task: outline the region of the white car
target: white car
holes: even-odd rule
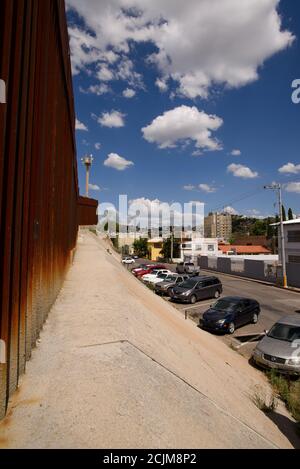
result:
[[[127,258],[122,259],[122,263],[125,264],[131,264],[135,263],[135,260],[134,259],[130,257],[125,257]]]
[[[146,283],[153,284],[157,283],[164,280],[166,277],[168,275],[172,272],[166,269],[154,269],[151,274],[146,274],[142,276],[142,281]]]

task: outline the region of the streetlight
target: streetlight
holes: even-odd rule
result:
[[[89,175],[91,166],[94,159],[92,155],[85,155],[81,160],[84,165],[86,169],[86,197],[89,197]]]
[[[283,221],[282,208],[282,187],[280,183],[275,183],[273,184],[264,186],[264,189],[268,189],[276,191],[278,196],[279,210],[280,224],[280,228],[281,250],[282,272],[283,276],[283,287],[287,289],[287,284],[286,263],[285,242],[284,233]]]

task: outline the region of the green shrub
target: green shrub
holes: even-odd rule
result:
[[[296,421],[300,423],[300,380],[292,381],[287,377],[282,376],[272,369],[271,371],[267,373],[270,381],[275,391],[278,395],[285,403],[288,409],[294,417]]]

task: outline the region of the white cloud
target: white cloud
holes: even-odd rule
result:
[[[136,94],[135,90],[128,88],[126,88],[123,92],[123,97],[128,98],[133,98]]]
[[[128,168],[129,167],[134,165],[135,164],[131,161],[127,160],[123,157],[115,153],[110,153],[107,158],[104,162],[104,166],[113,168],[117,170],[122,171]]]
[[[80,122],[76,117],[76,121],[75,126],[76,130],[87,131],[88,131],[88,130],[87,126],[84,123]]]
[[[225,206],[227,207],[224,207],[223,212],[231,215],[238,215],[238,211],[236,211],[233,207],[229,206]]]
[[[89,93],[98,95],[98,96],[111,92],[111,88],[105,83],[102,83],[98,84],[89,86],[89,88],[85,89],[83,87],[79,87],[80,92],[87,94]]]
[[[258,177],[258,173],[254,171],[253,171],[248,167],[238,164],[231,163],[227,168],[228,172],[232,173],[235,177],[238,177],[248,179],[254,178]]]
[[[286,174],[296,174],[300,173],[300,164],[294,165],[296,164],[292,163],[289,162],[281,167],[278,171],[281,173]]]
[[[198,156],[202,156],[203,154],[204,153],[200,150],[195,150],[192,152],[192,156],[196,156],[194,157]]]
[[[258,69],[269,57],[286,48],[293,42],[294,38],[290,32],[282,30],[282,21],[277,9],[280,0],[189,0],[188,5],[183,1],[161,0],[91,0],[87,2],[82,0],[67,0],[68,8],[72,7],[84,19],[85,31],[73,25],[69,27],[73,70],[74,74],[91,69],[95,63],[105,62],[115,67],[114,74],[118,67],[118,58],[129,58],[131,50],[130,43],[152,42],[157,49],[156,53],[152,54],[150,61],[157,66],[160,76],[174,79],[178,85],[177,92],[189,98],[206,97],[212,84],[223,84],[230,87],[242,86],[258,78]],[[131,68],[131,75],[136,72]]]
[[[103,64],[102,63],[98,71],[97,72],[97,78],[101,81],[110,81],[114,79],[114,74],[110,68],[107,65]]]
[[[195,190],[195,186],[191,184],[187,184],[189,185],[185,185],[184,184],[183,189],[187,191],[191,191]]]
[[[155,82],[156,86],[158,87],[161,92],[165,92],[169,89],[168,88],[167,80],[162,78],[157,78]]]
[[[208,184],[204,183],[200,184],[198,185],[200,186],[198,186],[201,191],[208,193],[212,193],[216,192],[216,188]]]
[[[287,192],[294,193],[299,193],[300,195],[300,182],[292,182],[285,185],[285,189]]]
[[[112,128],[117,128],[124,127],[125,124],[124,119],[125,115],[118,111],[114,110],[110,111],[112,112],[103,112],[101,116],[97,119],[98,123],[102,126]]]
[[[148,142],[155,143],[161,148],[170,148],[175,147],[177,143],[182,142],[194,141],[196,147],[208,150],[221,150],[221,144],[211,136],[212,132],[216,130],[224,123],[222,119],[214,115],[209,115],[193,106],[193,107],[182,105],[155,118],[150,125],[142,128],[143,136]]]
[[[231,151],[231,155],[234,156],[239,156],[241,155],[241,151],[238,149],[234,149]]]
[[[99,151],[101,148],[101,143],[97,142],[97,144],[96,142],[94,146],[95,148],[95,149]]]
[[[99,191],[101,190],[99,186],[95,184],[89,184],[89,189],[93,190],[94,191]]]

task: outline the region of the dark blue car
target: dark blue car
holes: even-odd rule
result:
[[[252,299],[234,296],[226,297],[220,299],[210,307],[210,309],[205,312],[199,321],[199,325],[201,328],[218,332],[223,332],[233,334],[236,328],[237,328],[250,323],[257,323],[260,312],[260,306],[258,302]]]

